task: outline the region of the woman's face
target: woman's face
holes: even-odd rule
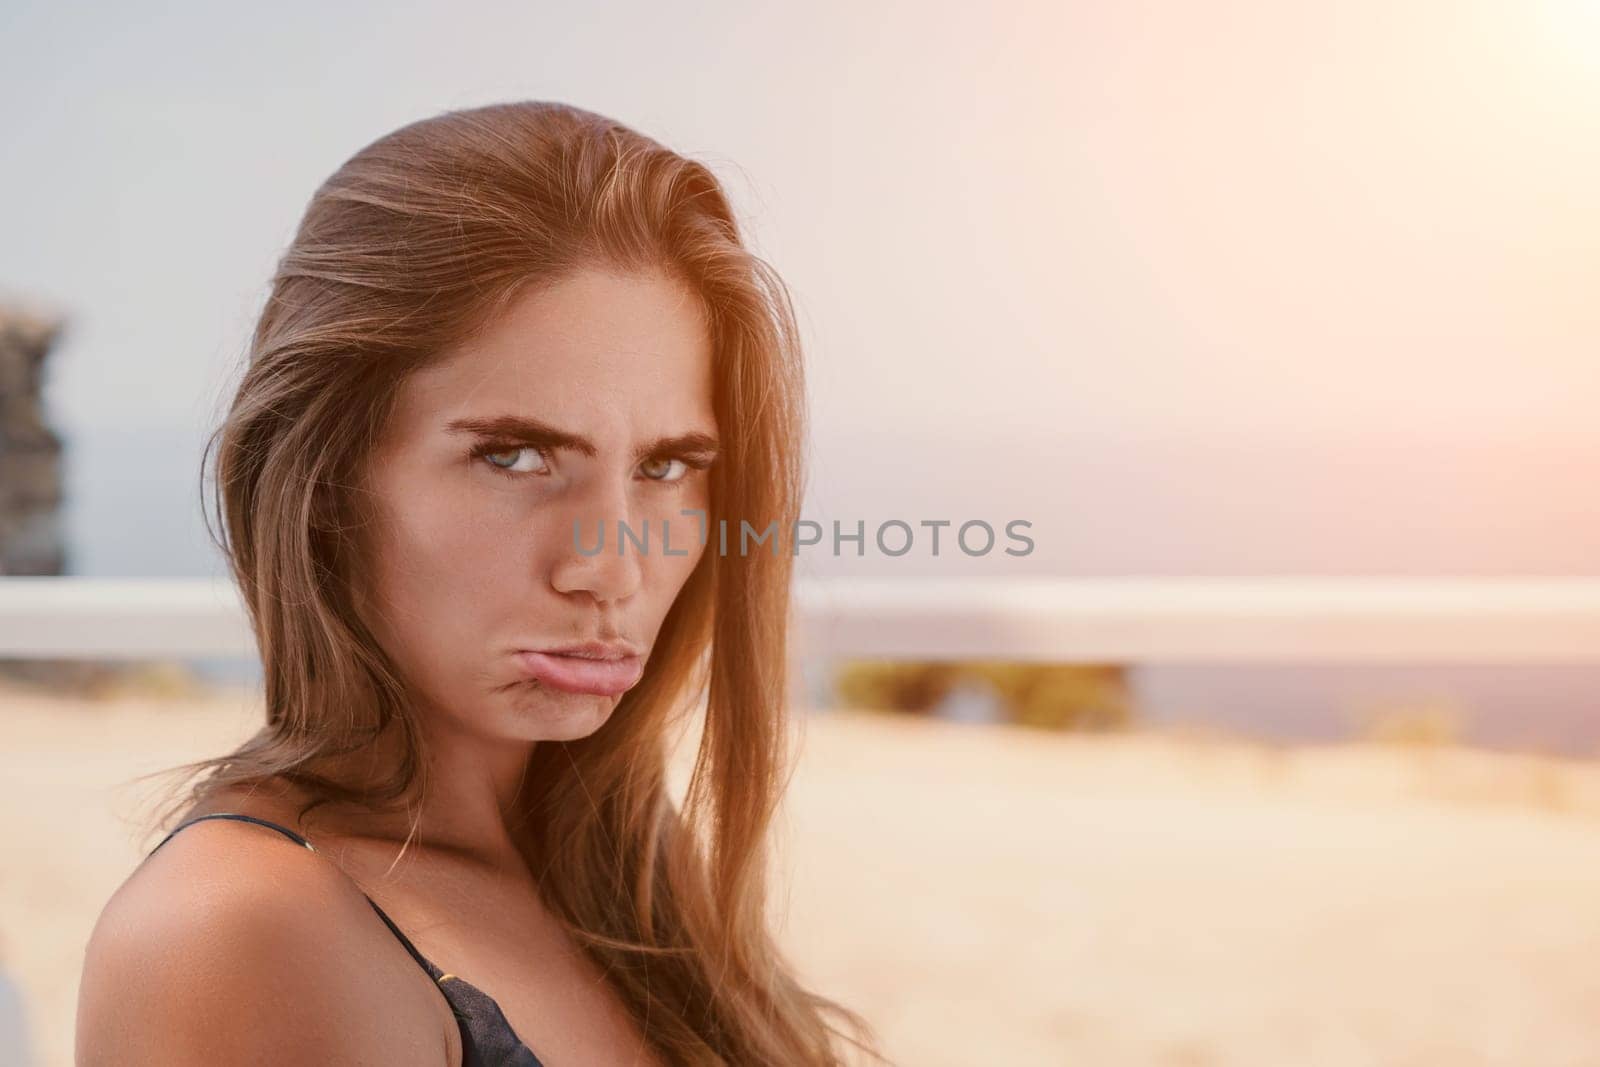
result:
[[[689,288],[667,277],[583,269],[551,287],[523,292],[485,333],[406,381],[391,422],[369,461],[367,485],[376,498],[377,522],[371,534],[372,588],[358,592],[365,617],[422,700],[435,725],[480,738],[528,740],[578,738],[598,728],[638,678],[666,614],[702,554],[703,518],[709,502],[707,465],[716,452],[708,327]],[[587,641],[606,645],[574,655],[554,651]],[[622,523],[633,533],[618,550]]]

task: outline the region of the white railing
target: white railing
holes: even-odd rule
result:
[[[1032,580],[951,578],[800,579],[794,591],[798,649],[808,655],[933,659],[983,658],[1069,662],[1186,661],[1424,663],[1600,663],[1600,578],[1069,578]],[[164,658],[254,656],[253,640],[235,588],[225,580],[0,577],[0,657]]]

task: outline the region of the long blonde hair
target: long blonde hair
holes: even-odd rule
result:
[[[373,808],[396,801],[424,772],[420,737],[400,674],[358,615],[352,590],[368,561],[356,536],[372,514],[362,501],[362,469],[406,376],[484,326],[522,288],[588,265],[668,271],[698,294],[710,325],[721,460],[713,469],[709,521],[792,530],[800,506],[803,379],[794,314],[781,279],[745,246],[724,190],[709,169],[606,117],[556,102],[518,102],[444,113],[393,131],[356,153],[317,189],[274,278],[233,403],[205,452],[215,451],[217,535],[249,613],[264,671],[266,724],[236,751],[175,769],[204,776],[162,816],[165,823],[218,788],[279,778],[304,787],[315,806],[336,799]],[[766,928],[769,828],[787,781],[786,644],[791,552],[705,552],[664,621],[643,678],[592,736],[537,744],[519,801],[542,898],[613,983],[651,1042],[671,1064],[842,1064],[838,1037],[878,1058],[872,1028],[854,1011],[801,987]],[[359,792],[312,770],[320,760],[356,750],[393,724],[405,752],[379,787]],[[666,788],[669,732],[703,700],[704,724],[681,811]]]

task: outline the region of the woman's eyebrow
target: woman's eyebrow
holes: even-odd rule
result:
[[[510,440],[532,447],[572,450],[592,459],[599,451],[592,441],[582,435],[563,430],[533,418],[511,415],[486,417],[465,417],[452,420],[445,426],[446,432]],[[717,438],[709,433],[696,431],[683,434],[660,438],[639,449],[635,458],[642,459],[669,453],[715,453],[720,450]]]

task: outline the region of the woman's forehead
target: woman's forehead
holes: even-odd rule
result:
[[[522,297],[479,335],[408,378],[394,413],[396,421],[410,432],[444,430],[451,424],[520,418],[573,428],[575,432],[605,432],[605,427],[630,428],[645,434],[714,433],[711,342],[698,301],[682,283],[659,276],[618,276],[590,272]]]
[[[679,380],[698,370],[709,378],[711,355],[709,330],[698,298],[681,281],[657,274],[619,274],[586,269],[549,285],[523,291],[492,322],[430,369],[441,382],[467,388],[485,381],[503,389],[509,383],[535,375],[537,384],[588,379],[587,386],[628,376],[660,381]]]
[[[709,356],[709,333],[700,300],[684,282],[658,272],[624,273],[584,268],[549,284],[525,289],[464,347],[465,354],[500,360],[517,359],[599,362],[633,359],[648,362],[665,358]]]

